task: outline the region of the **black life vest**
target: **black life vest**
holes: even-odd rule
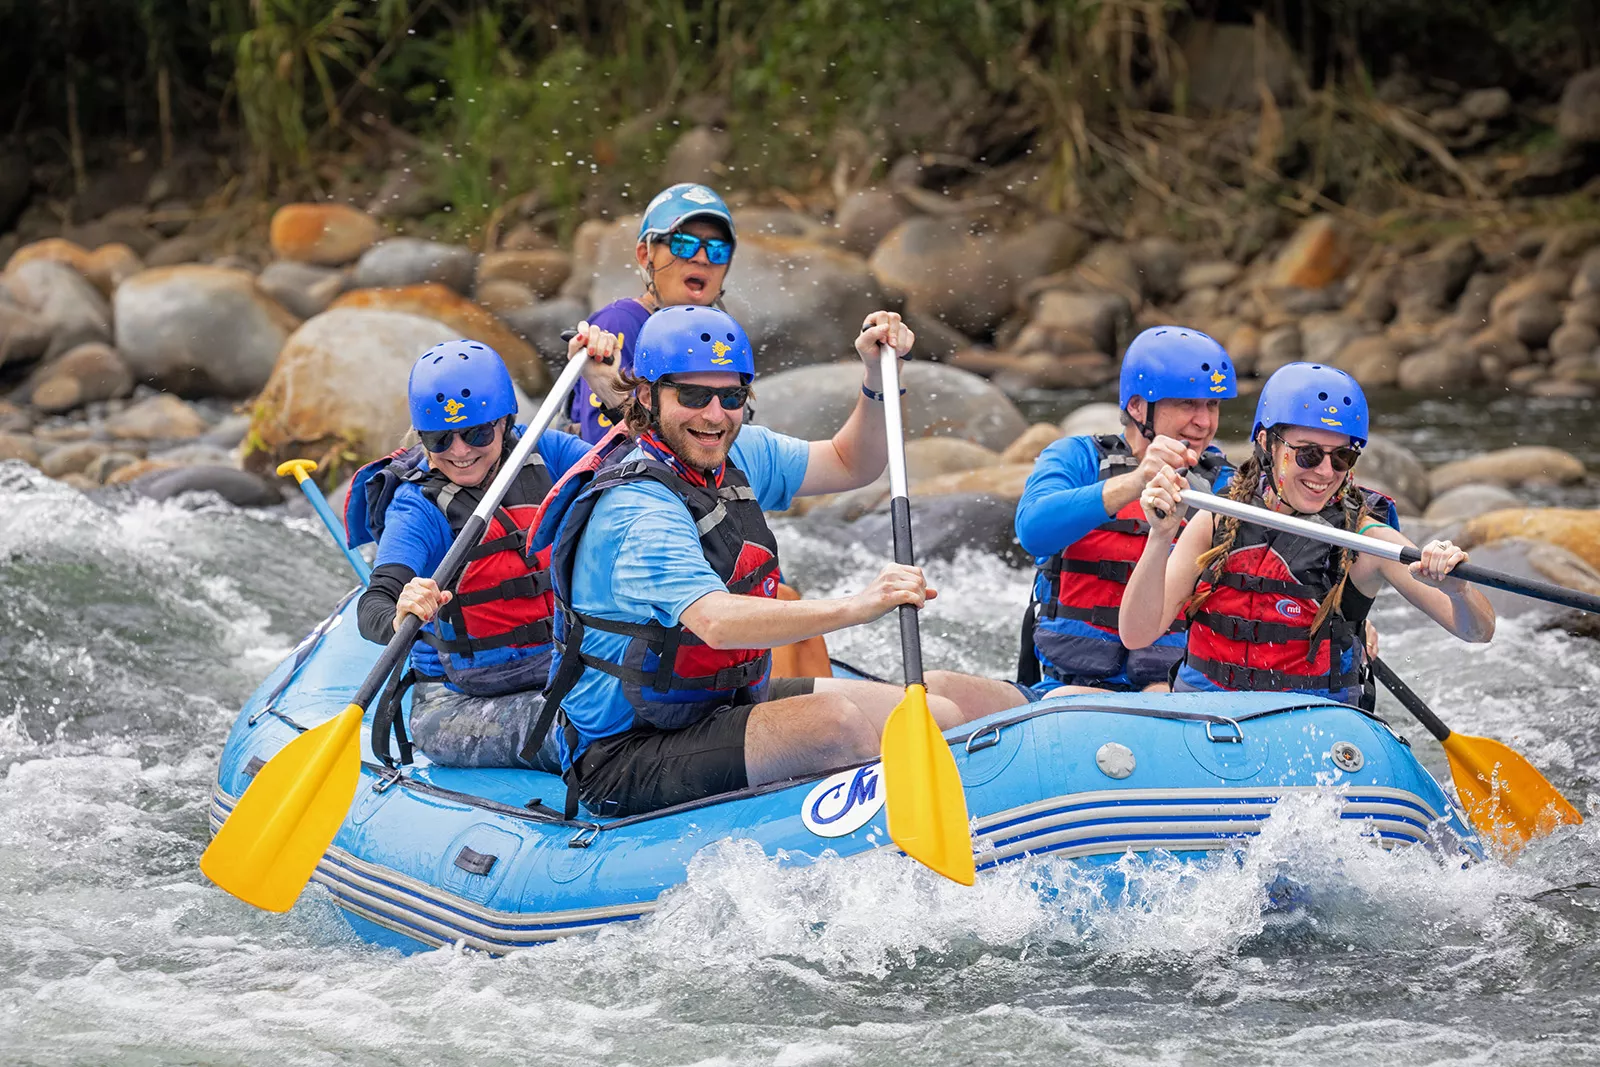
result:
[[[1146,648],[1129,651],[1122,645],[1119,632],[1119,609],[1128,580],[1146,545],[1150,528],[1137,499],[1120,509],[1117,514],[1050,558],[1038,570],[1034,603],[1029,610],[1037,613],[1032,642],[1042,673],[1063,683],[1092,685],[1123,673],[1134,689],[1167,679],[1173,665],[1183,658],[1185,621],[1177,619],[1164,637]],[[1134,470],[1139,462],[1121,435],[1097,435],[1092,439],[1099,461],[1098,480],[1102,482]],[[1208,493],[1227,461],[1219,452],[1207,450],[1188,476],[1191,485]],[[1069,626],[1063,620],[1072,620],[1085,625]]]
[[[1343,701],[1362,680],[1364,622],[1373,602],[1347,581],[1341,600],[1315,634],[1310,625],[1324,599],[1337,583],[1339,550],[1319,541],[1242,522],[1228,554],[1209,567],[1197,585],[1196,594],[1211,593],[1190,615],[1186,664],[1222,688],[1233,690],[1311,690]],[[1379,521],[1394,522],[1394,503],[1384,495],[1363,488],[1367,512]],[[1346,514],[1337,499],[1311,520],[1344,529]],[[1217,521],[1213,544],[1221,544],[1222,522]]]
[[[725,463],[720,486],[696,486],[655,457],[614,458],[627,451],[625,438],[596,469],[570,471],[552,495],[539,522],[539,544],[554,536],[551,570],[557,611],[555,631],[556,661],[546,695],[547,705],[560,705],[585,669],[595,669],[619,679],[636,719],[665,730],[687,727],[722,706],[760,702],[764,697],[772,658],[768,649],[712,649],[681,624],[666,627],[653,621],[627,622],[593,617],[571,607],[572,579],[579,541],[603,492],[618,486],[650,479],[665,486],[684,504],[695,523],[706,560],[730,593],[771,598],[777,595],[779,565],[777,544],[751,486],[731,461]],[[590,628],[630,638],[619,662],[582,651],[583,636]],[[577,755],[569,732],[568,759]]]
[[[540,453],[533,451],[506,493],[451,591],[455,594],[439,613],[439,626],[426,627],[418,637],[437,650],[448,682],[469,695],[486,696],[540,689],[547,683],[550,670],[553,602],[550,589],[549,550],[530,556],[526,553],[528,536],[540,504],[553,485]],[[355,474],[346,506],[347,536],[353,546],[382,535],[387,509],[401,483],[412,483],[443,512],[453,535],[458,535],[482,498],[484,487],[462,487],[441,472],[424,468],[425,451],[419,444],[367,465]],[[507,439],[507,455],[516,441]]]

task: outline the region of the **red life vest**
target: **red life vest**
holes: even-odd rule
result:
[[[448,682],[474,697],[542,689],[549,677],[553,604],[550,588],[548,549],[529,558],[525,553],[530,529],[552,482],[541,455],[534,450],[495,511],[453,589],[455,595],[439,612],[440,627],[425,628],[418,637],[438,651]],[[362,468],[354,478],[345,514],[351,541],[360,544],[352,516],[364,515],[366,533],[374,539],[381,537],[386,510],[400,484],[410,481],[443,512],[453,534],[458,534],[482,498],[483,487],[460,487],[440,471],[423,469],[424,450],[418,444]]]
[[[540,543],[553,538],[552,573],[558,612],[556,623],[557,662],[545,697],[551,706],[564,699],[585,669],[594,669],[618,678],[638,720],[662,729],[683,729],[723,706],[758,702],[764,698],[771,657],[768,649],[712,649],[681,624],[666,627],[653,621],[623,622],[586,615],[571,609],[571,583],[578,543],[602,493],[617,486],[649,479],[666,486],[681,500],[696,524],[705,558],[731,594],[774,598],[777,594],[779,564],[777,542],[745,477],[730,461],[725,463],[720,484],[695,485],[659,459],[646,455],[578,474],[576,491],[565,484],[557,488],[540,523]],[[631,638],[618,662],[582,651],[583,635],[590,628]],[[569,758],[576,759],[578,746],[569,737]]]
[[[1190,616],[1186,664],[1223,688],[1233,690],[1313,690],[1339,698],[1361,682],[1363,624],[1373,601],[1347,582],[1342,597],[1316,634],[1310,623],[1338,580],[1338,549],[1304,537],[1242,523],[1227,556],[1210,567],[1197,585],[1197,594],[1211,593]],[[1368,513],[1390,520],[1394,503],[1377,492],[1363,490]],[[1347,517],[1337,499],[1312,519],[1343,530]],[[1222,526],[1219,521],[1213,544],[1221,543]]]
[[[1115,516],[1047,560],[1038,570],[1038,620],[1032,638],[1042,672],[1057,681],[1090,685],[1124,673],[1132,687],[1139,688],[1167,678],[1173,664],[1182,658],[1184,621],[1176,621],[1165,636],[1147,648],[1129,651],[1122,645],[1119,633],[1119,607],[1129,578],[1146,545],[1150,528],[1137,499],[1120,509]],[[1099,458],[1098,480],[1102,482],[1135,469],[1139,464],[1121,435],[1098,435],[1092,440]],[[1208,492],[1227,461],[1220,453],[1207,451],[1189,475],[1190,484]],[[1068,627],[1059,620],[1072,620],[1085,625]]]

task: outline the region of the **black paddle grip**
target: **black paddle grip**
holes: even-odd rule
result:
[[[898,609],[904,664],[906,685],[922,685],[923,681],[918,610],[910,605],[903,605]],[[891,499],[891,517],[894,546],[894,558],[897,563],[910,566],[914,565],[914,557],[909,500],[902,495]]]
[[[352,703],[367,709],[403,657],[408,654],[423,624],[419,617],[408,613],[402,620],[398,629],[352,699]],[[487,525],[487,520],[477,515],[472,515],[431,577],[441,589],[449,588],[465,564],[467,555],[477,546]]]
[[[1450,736],[1451,730],[1438,718],[1418,695],[1380,658],[1373,657],[1369,664],[1375,676],[1426,729],[1438,740],[1442,742]]]
[[[1526,596],[1565,607],[1600,614],[1600,596],[1581,592],[1551,583],[1519,577],[1468,563],[1460,563],[1451,571],[1451,575],[1464,581]],[[1406,547],[1401,550],[1400,561],[1407,564],[1419,561],[1422,553],[1416,548]]]

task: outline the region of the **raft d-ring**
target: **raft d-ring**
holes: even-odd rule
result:
[[[600,830],[599,825],[593,825],[584,828],[573,838],[569,841],[568,848],[577,849],[587,848],[596,838]]]
[[[996,725],[970,735],[965,743],[965,750],[969,755],[998,744],[1001,738],[1001,727]]]
[[[1206,734],[1209,741],[1213,743],[1243,743],[1242,727],[1236,721],[1229,719],[1223,719],[1219,721],[1207,720],[1206,725]],[[1232,735],[1217,736],[1213,730],[1219,725],[1226,725],[1232,729]]]
[[[398,768],[389,768],[372,787],[371,791],[375,795],[383,793],[402,780],[403,775]]]

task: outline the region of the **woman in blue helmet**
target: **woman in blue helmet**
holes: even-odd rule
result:
[[[436,345],[421,356],[411,370],[407,391],[412,424],[420,442],[364,467],[354,477],[345,508],[350,545],[378,541],[374,572],[357,608],[360,630],[368,640],[386,644],[407,612],[427,622],[409,660],[414,682],[412,725],[417,744],[437,763],[460,766],[528,766],[558,770],[553,751],[526,760],[518,756],[544,705],[540,693],[547,680],[551,655],[548,555],[528,557],[523,548],[535,512],[556,479],[586,455],[588,445],[573,435],[548,430],[515,480],[453,590],[442,589],[430,578],[524,430],[515,423],[517,400],[510,375],[498,353],[475,341],[463,340]],[[605,375],[593,353],[584,374],[598,381]]]
[[[1182,480],[1170,466],[1159,471],[1139,496],[1152,535],[1130,578],[1121,616],[1123,641],[1131,649],[1149,646],[1181,613],[1189,622],[1187,651],[1176,676],[1174,689],[1296,691],[1355,704],[1361,691],[1362,623],[1385,582],[1458,638],[1485,643],[1494,634],[1495,614],[1481,592],[1449,574],[1468,555],[1448,541],[1431,541],[1421,549],[1421,561],[1408,565],[1334,548],[1318,541],[1204,513],[1191,518],[1169,555],[1165,544],[1180,528]],[[1262,389],[1254,422],[1252,455],[1237,471],[1226,496],[1406,546],[1413,543],[1393,527],[1392,501],[1355,484],[1353,469],[1368,436],[1368,409],[1361,387],[1343,370],[1296,362],[1279,369]]]
[[[662,307],[685,305],[710,306],[720,299],[735,247],[735,232],[731,213],[722,198],[710,188],[696,183],[679,183],[660,192],[648,205],[641,221],[634,255],[645,286],[642,295],[620,299],[594,312],[580,328],[594,326],[611,336],[591,341],[591,349],[603,357],[618,352],[620,370],[631,373],[634,343],[645,320]],[[580,436],[593,444],[620,421],[620,406],[626,395],[619,390],[579,383],[575,388],[569,412]]]
[[[1026,614],[1018,680],[1041,692],[1166,690],[1171,667],[1184,655],[1183,624],[1174,625],[1148,648],[1130,652],[1119,637],[1119,612],[1128,578],[1146,546],[1150,531],[1139,505],[1139,494],[1163,467],[1185,471],[1187,483],[1210,492],[1221,492],[1232,470],[1212,442],[1218,427],[1220,401],[1237,396],[1235,370],[1224,347],[1198,329],[1161,325],[1141,332],[1127,348],[1121,368],[1119,396],[1123,434],[1085,435],[1055,441],[1040,454],[1019,502],[1015,522],[1019,542],[1036,558],[1037,570],[1033,597]]]

